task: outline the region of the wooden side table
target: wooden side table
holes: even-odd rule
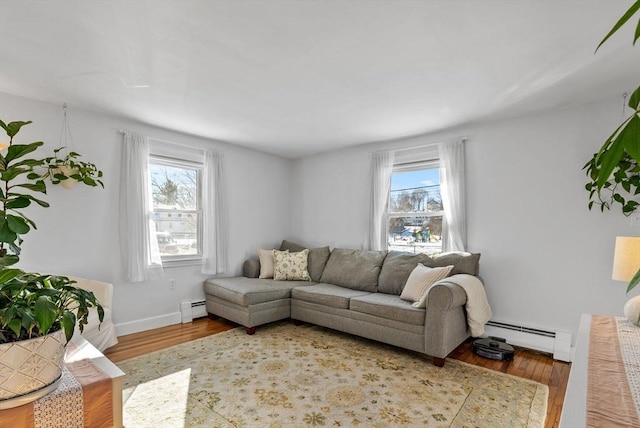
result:
[[[69,367],[79,365],[85,367],[91,367],[92,377],[85,377],[83,383],[83,393],[86,392],[85,387],[90,388],[97,392],[108,390],[109,386],[108,380],[111,379],[112,405],[113,412],[111,416],[106,412],[97,412],[93,409],[92,417],[97,418],[107,426],[122,428],[123,424],[122,385],[125,374],[98,350],[79,334],[72,338],[65,356],[65,364]],[[34,405],[30,403],[0,411],[0,426],[19,426],[27,428],[34,423]],[[99,395],[94,396],[97,400],[96,405],[98,409],[102,406],[105,411],[108,407],[104,407],[109,398],[102,393],[103,401],[100,401]],[[52,421],[57,426],[64,426],[65,422],[58,419],[57,415],[53,412]],[[83,395],[84,400],[92,400],[91,395]],[[87,413],[85,413],[85,423],[87,422]],[[62,390],[61,394],[66,394],[66,390]],[[85,369],[84,374],[88,373]],[[85,404],[85,412],[87,408]]]

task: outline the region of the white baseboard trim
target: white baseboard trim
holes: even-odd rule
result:
[[[118,324],[115,325],[117,336],[121,336],[139,332],[181,323],[181,312],[173,312],[175,313],[165,314],[160,316],[142,319]]]

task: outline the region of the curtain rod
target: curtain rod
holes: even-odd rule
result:
[[[413,150],[423,148],[431,147],[435,146],[440,143],[453,142],[460,141],[465,142],[470,138],[467,136],[463,136],[459,137],[449,138],[422,144],[412,146],[395,148],[383,149],[378,150],[369,152],[371,154],[383,152],[389,152],[391,151],[396,153],[399,152]],[[391,140],[386,143],[390,143],[394,141],[402,141],[400,140]]]
[[[153,140],[162,144],[174,145],[188,148],[194,151],[205,153],[209,148],[199,147],[188,144],[165,140],[153,137],[144,136],[149,139]],[[130,131],[119,129],[118,132],[123,135],[127,135]],[[224,154],[224,151],[220,150],[213,150],[219,154]]]

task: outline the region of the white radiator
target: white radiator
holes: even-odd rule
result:
[[[205,299],[200,301],[193,302],[185,301],[181,302],[180,313],[181,311],[181,319],[182,323],[187,323],[193,321],[193,319],[202,317],[207,316],[206,305]]]
[[[505,338],[509,344],[536,350],[553,354],[554,359],[568,362],[572,360],[571,355],[571,346],[572,334],[569,332],[556,330],[554,331],[528,326],[520,325],[498,321],[489,321],[486,325],[485,330],[485,334],[489,336],[495,336]]]

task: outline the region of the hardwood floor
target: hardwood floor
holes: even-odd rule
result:
[[[545,427],[550,428],[558,427],[570,369],[570,363],[555,361],[548,355],[517,348],[513,361],[497,361],[480,357],[472,352],[472,342],[468,341],[459,346],[449,357],[455,359],[486,368],[529,379],[548,385],[549,393],[547,416]],[[239,326],[229,321],[221,319],[212,320],[207,318],[200,318],[191,323],[174,325],[162,328],[119,337],[119,343],[104,353],[114,363],[199,338],[222,332]]]

